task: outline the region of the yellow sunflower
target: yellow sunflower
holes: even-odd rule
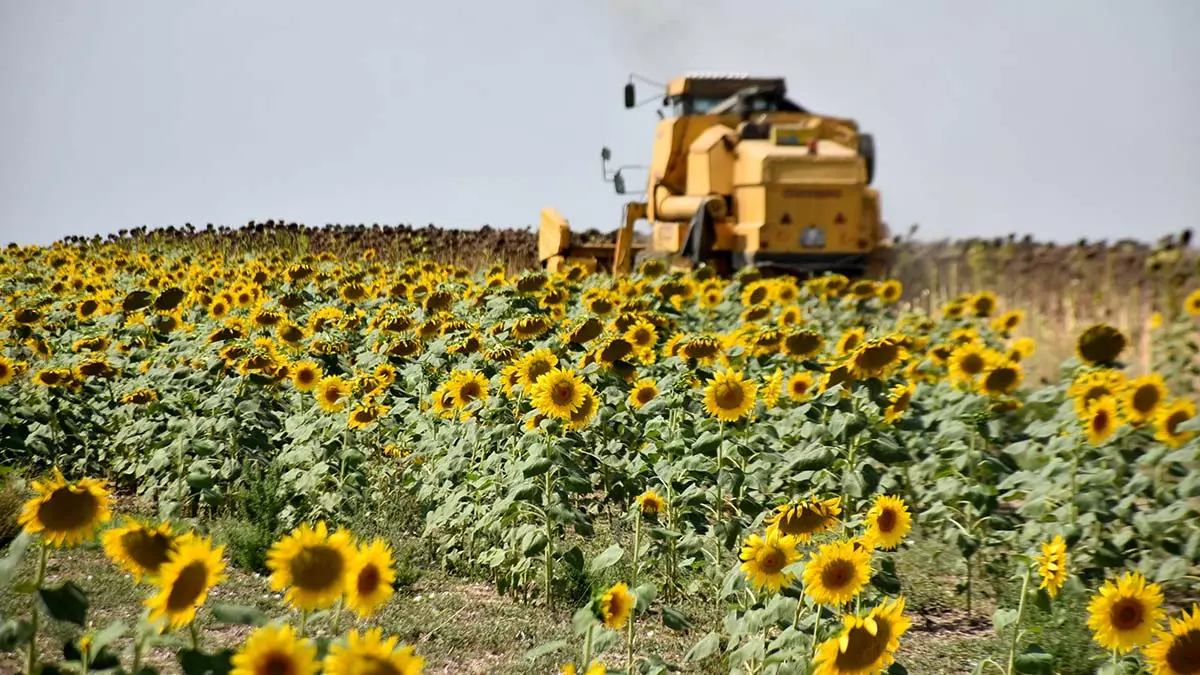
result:
[[[969,383],[974,381],[977,376],[984,372],[989,364],[987,349],[973,343],[957,347],[950,356],[949,365],[951,380],[962,383]]]
[[[902,281],[892,279],[886,281],[879,285],[877,292],[878,297],[886,304],[890,304],[899,300],[902,295],[903,289]]]
[[[27,532],[34,535],[41,534],[45,542],[53,547],[74,546],[93,539],[96,528],[111,518],[110,505],[111,499],[104,482],[97,479],[86,478],[76,482],[67,482],[59,469],[55,468],[51,479],[33,481],[32,487],[36,494],[24,504],[17,523]]]
[[[814,379],[811,373],[804,371],[793,373],[793,375],[787,379],[786,390],[789,398],[798,401],[804,400],[810,396],[814,383]]]
[[[317,648],[311,641],[298,635],[289,625],[267,625],[255,629],[232,657],[230,675],[316,675],[319,665],[317,661]]]
[[[0,386],[8,384],[14,376],[15,372],[15,368],[11,360],[4,356],[0,355]]]
[[[109,559],[121,569],[134,576],[135,582],[140,582],[143,577],[153,577],[169,559],[171,554],[177,550],[176,539],[168,521],[154,526],[126,516],[124,525],[106,530],[100,537],[105,553]]]
[[[902,597],[894,600],[887,600],[870,610],[866,618],[847,614],[843,619],[843,629],[840,635],[822,642],[816,651],[814,675],[875,675],[882,672],[894,662],[894,655],[899,647],[899,640],[911,625],[911,620],[903,615],[906,600]]]
[[[1023,376],[1023,371],[1019,363],[1005,360],[1001,357],[989,364],[978,383],[979,391],[991,397],[1003,397],[1012,393],[1021,383]]]
[[[866,536],[874,546],[883,550],[893,550],[899,545],[911,528],[911,516],[905,504],[900,498],[888,495],[880,495],[875,498],[872,508],[866,514],[867,528]]]
[[[1111,437],[1120,424],[1115,399],[1110,396],[1105,396],[1093,404],[1086,420],[1086,435],[1089,443],[1094,446],[1100,446]]]
[[[786,333],[781,344],[782,351],[791,358],[797,360],[809,358],[820,352],[824,345],[824,338],[820,333],[814,330],[803,329],[790,331]]]
[[[890,394],[889,403],[884,413],[886,421],[890,423],[894,423],[903,416],[911,404],[912,399],[915,393],[915,385],[911,382],[903,384],[898,384],[892,387]]]
[[[351,388],[349,383],[339,376],[325,376],[319,380],[314,393],[320,407],[327,412],[339,412],[344,409],[346,397],[350,394]]]
[[[1131,423],[1135,425],[1141,425],[1152,421],[1167,397],[1167,390],[1163,377],[1157,373],[1151,373],[1144,376],[1131,380],[1125,389],[1123,400],[1123,408]]]
[[[330,534],[324,521],[319,521],[314,528],[304,523],[273,544],[268,553],[267,565],[271,572],[270,585],[273,591],[286,591],[285,600],[299,610],[315,610],[329,607],[342,595],[345,585],[345,577],[354,555],[353,542],[349,532],[341,529]]]
[[[615,630],[619,630],[624,627],[632,614],[637,598],[629,591],[628,586],[625,582],[618,582],[597,598],[594,608],[596,614],[606,627]]]
[[[643,515],[653,517],[662,512],[665,506],[665,501],[655,490],[650,489],[645,491],[636,498],[636,502]]]
[[[635,383],[631,390],[628,398],[630,406],[636,409],[639,409],[657,397],[659,393],[655,380],[651,378],[643,378]]]
[[[1137,571],[1125,573],[1116,580],[1108,580],[1092,598],[1088,606],[1089,618],[1087,624],[1093,631],[1093,638],[1102,648],[1125,653],[1148,643],[1163,617],[1161,605],[1163,601],[1162,589],[1156,584],[1150,583]]]
[[[1169,618],[1169,630],[1156,630],[1155,641],[1145,649],[1145,655],[1150,664],[1152,675],[1195,675],[1200,673],[1200,604],[1193,603],[1190,615],[1184,609],[1178,619],[1173,617]]]
[[[519,381],[526,393],[532,387],[539,377],[558,364],[558,357],[547,348],[539,348],[527,354],[517,363],[520,375]]]
[[[396,576],[390,546],[384,540],[376,538],[369,544],[363,544],[358,547],[348,567],[345,583],[346,587],[346,605],[364,618],[371,616],[390,598],[394,591],[393,584]]]
[[[1189,399],[1179,399],[1169,404],[1162,406],[1158,413],[1155,421],[1156,427],[1155,438],[1169,447],[1178,448],[1195,436],[1196,431],[1181,431],[1177,429],[1179,425],[1194,418],[1197,413],[1196,405]]]
[[[189,624],[194,620],[197,609],[206,601],[210,589],[225,579],[224,546],[213,547],[210,539],[189,532],[177,540],[176,549],[160,567],[155,581],[156,593],[143,602],[150,611],[149,620],[153,623],[166,618],[162,628],[180,628]]]
[[[448,383],[448,387],[454,407],[461,409],[466,407],[476,400],[486,399],[488,395],[489,385],[487,378],[480,373],[468,370],[456,370],[451,375]]]
[[[398,638],[393,636],[383,640],[381,628],[376,627],[361,633],[356,629],[350,631],[344,644],[339,642],[332,645],[322,664],[324,675],[421,675],[424,667],[424,658],[416,654],[413,646],[398,647]]]
[[[849,355],[862,343],[865,338],[865,328],[861,327],[855,327],[845,331],[839,339],[836,346],[836,350],[837,354],[842,356]]]
[[[740,553],[741,569],[755,590],[761,592],[764,588],[777,593],[782,587],[790,584],[795,579],[794,575],[784,569],[800,559],[800,555],[796,549],[796,538],[789,535],[781,535],[776,531],[769,530],[765,538],[753,533],[746,541]]]
[[[745,378],[741,371],[727,369],[716,373],[706,387],[704,393],[704,403],[706,411],[711,415],[723,421],[736,421],[747,415],[754,403],[758,385],[752,381]]]
[[[892,335],[863,342],[852,352],[850,359],[850,366],[856,379],[882,378],[909,357],[907,351]]]
[[[1187,296],[1184,302],[1184,306],[1187,313],[1192,316],[1200,316],[1200,289],[1196,289]]]
[[[574,430],[579,430],[587,427],[595,415],[598,408],[598,400],[595,392],[591,386],[585,383],[582,385],[583,391],[583,399],[581,404],[571,415],[567,426]]]
[[[530,391],[533,406],[544,415],[569,420],[571,416],[583,403],[584,393],[584,380],[571,369],[553,367],[537,379]]]
[[[303,392],[309,392],[316,388],[323,376],[322,370],[318,364],[312,361],[301,361],[293,365],[291,369],[291,380],[296,389]]]
[[[1052,540],[1041,544],[1041,554],[1035,558],[1041,580],[1040,588],[1046,589],[1050,597],[1055,597],[1066,581],[1067,573],[1067,551],[1065,542],[1060,535],[1055,535]]]
[[[818,551],[812,553],[803,573],[803,580],[806,594],[816,603],[835,607],[840,606],[851,600],[865,588],[871,577],[871,553],[867,547],[856,548],[852,541],[839,541],[821,545]]]
[[[776,507],[775,513],[768,517],[766,521],[768,534],[775,532],[792,537],[799,543],[806,543],[814,536],[829,530],[839,522],[838,518],[841,512],[840,497],[834,497],[824,500],[813,498]]]

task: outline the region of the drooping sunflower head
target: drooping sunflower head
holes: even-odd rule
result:
[[[1023,371],[1019,363],[1009,361],[1001,358],[995,360],[988,366],[978,384],[980,392],[992,397],[1001,397],[1011,394],[1021,383],[1023,376]]]
[[[425,662],[423,657],[416,654],[414,646],[400,646],[396,635],[383,639],[382,629],[374,627],[361,634],[356,628],[350,631],[344,643],[340,641],[331,645],[328,654],[322,662],[323,672],[330,675],[421,675]]]
[[[630,392],[629,397],[629,403],[632,408],[639,409],[649,403],[657,397],[659,393],[656,381],[651,378],[643,378],[636,382]]]
[[[1110,366],[1115,364],[1127,345],[1126,337],[1116,328],[1107,324],[1096,324],[1085,330],[1079,337],[1076,343],[1076,354],[1084,362],[1090,365]]]
[[[1035,559],[1041,581],[1039,588],[1046,589],[1049,596],[1055,597],[1066,581],[1067,573],[1067,551],[1066,544],[1061,535],[1055,535],[1049,542],[1041,543],[1041,553]]]
[[[253,631],[231,659],[232,670],[230,675],[316,675],[319,665],[317,661],[317,648],[309,639],[299,636],[290,625],[272,625],[260,626]]]
[[[347,428],[352,429],[362,429],[368,427],[381,417],[389,412],[390,408],[376,403],[370,403],[364,402],[350,411],[347,422]]]
[[[514,339],[521,340],[531,340],[545,333],[551,327],[551,321],[547,316],[540,315],[522,317],[515,322],[511,330],[511,334]]]
[[[856,378],[861,379],[878,378],[886,375],[908,358],[907,350],[901,345],[899,341],[891,336],[887,336],[863,342],[853,351],[850,362]]]
[[[34,481],[32,485],[35,495],[23,505],[18,524],[31,534],[41,534],[45,542],[54,547],[73,546],[89,541],[94,537],[96,529],[111,518],[111,498],[103,481],[89,478],[69,483],[56,467],[52,478]]]
[[[394,592],[393,585],[396,575],[391,548],[384,540],[376,538],[369,544],[359,544],[348,566],[345,581],[346,605],[361,617],[365,618],[374,615],[391,596]]]
[[[166,619],[161,628],[180,628],[189,624],[194,620],[196,611],[206,600],[210,589],[225,578],[224,546],[213,547],[209,539],[189,532],[177,540],[176,549],[160,567],[155,583],[157,592],[143,603],[150,609],[150,622],[156,622]]]
[[[1091,599],[1088,606],[1089,616],[1087,626],[1093,630],[1093,638],[1102,648],[1125,653],[1148,643],[1163,617],[1162,603],[1164,597],[1158,584],[1150,583],[1137,571],[1124,573],[1116,580],[1108,580]]]
[[[537,379],[530,391],[533,406],[542,414],[569,421],[572,414],[583,404],[584,392],[584,382],[581,376],[575,373],[573,369],[553,367]]]
[[[889,495],[880,495],[875,498],[873,505],[866,515],[867,527],[867,532],[866,536],[876,548],[883,550],[893,550],[900,544],[911,528],[911,516],[905,504],[900,498]]]
[[[716,373],[705,388],[704,397],[704,405],[708,414],[723,421],[736,421],[747,415],[754,403],[758,385],[752,381],[745,378],[741,371],[725,369]]]
[[[911,625],[911,620],[903,615],[906,600],[902,597],[894,600],[887,600],[872,609],[865,618],[847,614],[843,619],[843,628],[841,634],[825,641],[819,646],[814,662],[816,667],[813,675],[866,675],[884,672],[894,661],[894,656],[899,647],[899,640]]]
[[[815,536],[829,530],[838,523],[841,512],[840,497],[835,497],[823,500],[814,497],[800,501],[781,505],[775,508],[775,513],[768,517],[766,521],[768,534],[774,532],[793,537],[797,543],[806,543]]]
[[[871,577],[870,559],[872,555],[867,547],[856,548],[852,541],[839,541],[821,545],[817,552],[812,553],[803,573],[805,592],[816,602],[823,605],[838,607],[851,600],[865,588]]]
[[[1169,617],[1169,630],[1156,630],[1155,641],[1144,650],[1154,675],[1193,675],[1200,674],[1200,604],[1193,603],[1190,615],[1187,610],[1182,611],[1178,618]]]
[[[802,329],[789,331],[785,335],[781,345],[783,352],[793,359],[800,359],[811,358],[820,352],[824,345],[824,339],[819,331]]]
[[[740,553],[741,569],[752,586],[758,591],[766,589],[772,592],[779,592],[783,586],[790,584],[796,576],[785,569],[800,559],[800,555],[796,549],[797,540],[789,535],[781,534],[777,531],[768,531],[765,537],[753,533],[746,541]]]
[[[176,538],[167,522],[156,525],[140,522],[127,516],[122,526],[109,529],[100,536],[106,556],[120,568],[133,576],[136,582],[140,582],[143,577],[153,577],[177,549]]]
[[[342,595],[345,585],[345,576],[354,554],[353,542],[349,532],[340,529],[330,534],[324,521],[320,521],[314,527],[304,523],[274,543],[268,553],[267,566],[271,570],[270,581],[272,590],[285,592],[285,601],[299,610],[315,610],[329,607]]]

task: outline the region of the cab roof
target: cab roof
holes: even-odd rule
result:
[[[717,97],[730,96],[747,87],[766,87],[778,89],[780,95],[785,94],[785,82],[783,77],[755,77],[738,73],[690,73],[673,79],[668,83],[666,93],[668,97],[687,95],[705,97]]]

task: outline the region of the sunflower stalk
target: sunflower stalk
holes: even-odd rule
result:
[[[641,536],[642,530],[642,510],[639,504],[635,510],[635,524],[633,546],[633,563],[630,584],[636,588],[639,572]],[[634,654],[636,605],[631,612],[627,627],[626,654],[626,673],[633,673]],[[585,662],[584,668],[588,667]]]
[[[35,667],[37,663],[37,649],[36,642],[39,625],[39,613],[35,594],[31,613],[30,634],[28,644],[26,673],[35,673]],[[40,545],[38,570],[34,586],[39,590],[44,580],[49,554],[49,545],[43,540]]]
[[[724,457],[724,421],[719,424],[719,438],[717,448],[717,455],[714,481],[716,491],[714,529],[714,564],[719,576],[721,572],[721,538],[717,531],[717,527],[722,520],[724,496],[720,478]],[[718,599],[718,610],[721,603]]]
[[[552,603],[553,557],[553,525],[551,507],[553,484],[552,478],[554,471],[554,466],[545,473],[544,492],[544,509],[543,513],[546,542],[544,556],[543,583],[547,607]]]
[[[585,635],[585,639],[583,655],[583,667],[584,669],[588,668],[591,662],[591,656],[593,644],[594,624],[589,624]]]
[[[1007,671],[1007,675],[1013,675],[1015,666],[1016,652],[1020,634],[1020,625],[1022,618],[1032,572],[1032,568],[1026,565],[1016,619],[1013,625],[1013,634],[1011,639]]]

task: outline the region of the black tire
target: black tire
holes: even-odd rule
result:
[[[873,135],[868,133],[860,134],[859,141],[859,153],[863,158],[866,165],[866,182],[869,186],[873,181],[875,172],[876,150]]]

